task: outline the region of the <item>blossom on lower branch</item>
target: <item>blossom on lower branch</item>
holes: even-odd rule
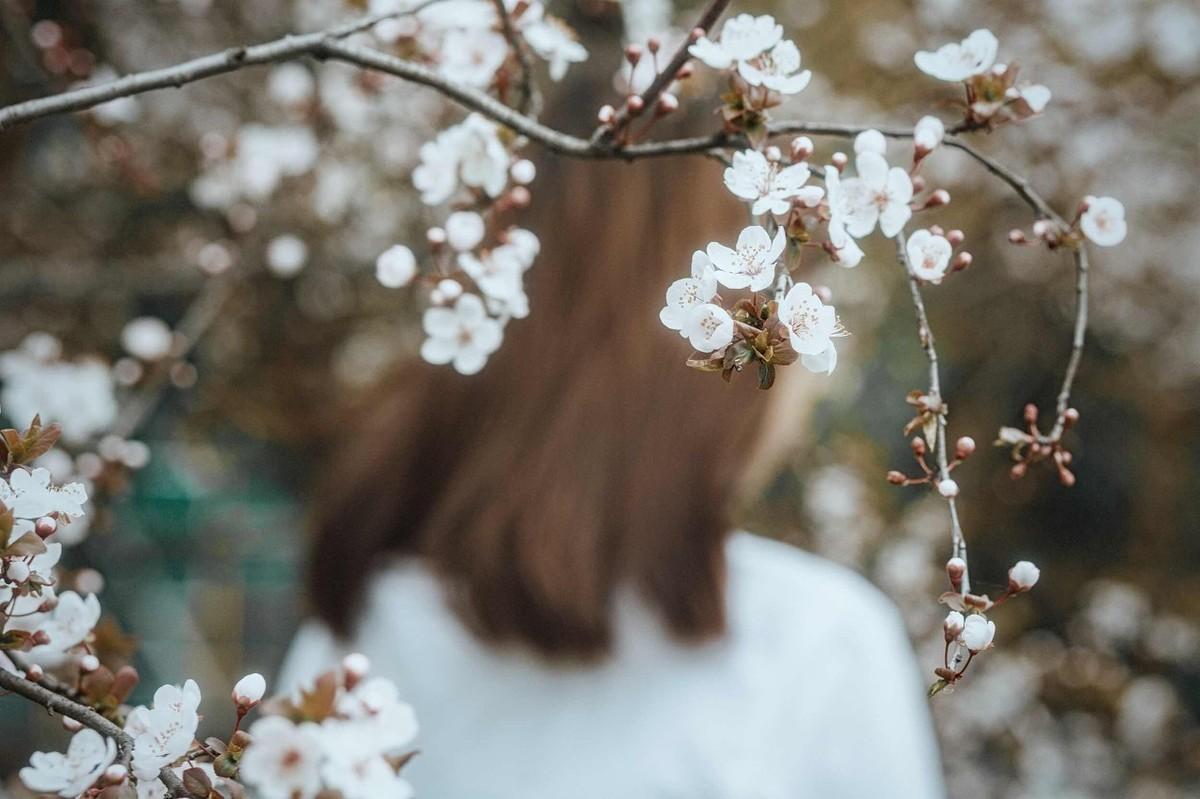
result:
[[[430,308],[426,310],[423,319],[423,327],[429,337],[421,347],[421,355],[427,361],[434,364],[452,363],[457,372],[466,375],[475,374],[483,368],[489,355],[498,349],[503,336],[501,324],[488,316],[482,300],[474,294],[461,295],[453,308]]]
[[[83,728],[75,733],[65,754],[57,752],[35,752],[30,759],[30,765],[20,769],[19,778],[29,790],[40,793],[53,793],[68,799],[79,796],[99,780],[106,770],[116,760],[117,752],[115,741],[89,728]]]

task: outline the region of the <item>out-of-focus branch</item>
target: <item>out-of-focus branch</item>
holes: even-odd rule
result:
[[[39,684],[31,681],[0,667],[0,689],[16,694],[50,711],[71,719],[103,735],[114,739],[117,745],[119,762],[127,766],[131,760],[134,744],[132,738],[119,727],[90,708]],[[166,786],[168,799],[176,799],[187,795],[179,778],[167,767],[159,772],[159,778]]]
[[[658,73],[650,85],[641,95],[641,108],[650,113],[654,113],[654,106],[658,99],[676,79],[677,73],[690,58],[689,47],[694,42],[691,32],[698,29],[708,33],[730,4],[730,0],[711,0],[704,11],[664,69]],[[628,125],[635,115],[626,103],[617,112],[609,123],[599,126],[592,135],[590,142],[594,147],[611,143]]]
[[[925,308],[918,278],[914,274],[905,245],[907,238],[906,231],[902,228],[895,238],[898,262],[905,271],[918,323],[919,340],[929,362],[929,394],[942,409],[936,415],[937,432],[935,445],[938,481],[950,479],[949,461],[947,453],[947,423],[943,397],[941,391],[939,362],[935,339]],[[948,504],[951,522],[952,556],[962,559],[965,566],[960,590],[964,595],[970,591],[969,569],[965,565],[967,561],[967,548],[957,509],[955,496],[944,497]]]
[[[536,119],[541,113],[541,99],[534,83],[532,61],[525,43],[515,28],[510,14],[504,0],[493,0],[501,26],[502,33],[513,51],[520,69],[520,77],[517,85],[519,94],[516,106],[519,111]]]

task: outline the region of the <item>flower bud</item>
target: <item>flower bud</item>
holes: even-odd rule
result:
[[[45,539],[54,534],[57,529],[57,522],[53,517],[47,516],[43,516],[36,521],[35,526],[35,532],[40,538]]]
[[[34,646],[51,644],[51,636],[44,630],[36,630],[29,639]]]
[[[1024,477],[1028,470],[1027,464],[1023,462],[1020,462],[1013,465],[1010,470],[1010,477],[1013,479],[1019,479]]]
[[[1042,239],[1048,239],[1052,232],[1053,228],[1049,221],[1045,219],[1037,219],[1032,226],[1032,231],[1035,237]]]
[[[706,32],[704,28],[697,26],[692,29],[689,33],[689,42],[693,43],[706,36]]]
[[[810,137],[803,136],[792,139],[789,150],[792,160],[798,162],[807,160],[814,151],[814,145]]]
[[[13,560],[9,565],[5,572],[5,578],[10,582],[16,584],[22,584],[28,579],[31,573],[29,565],[23,560]]]
[[[848,156],[844,153],[839,151],[834,153],[831,157],[831,164],[840,172],[844,171],[848,163]]]
[[[1024,232],[1020,229],[1012,229],[1008,234],[1008,241],[1013,244],[1024,244],[1028,242]]]
[[[661,48],[662,44],[661,39],[655,36],[651,36],[647,40],[646,46],[649,52],[653,54],[657,54]]]
[[[511,189],[507,196],[513,207],[520,208],[526,208],[531,202],[532,198],[530,190],[524,186],[516,186]]]
[[[522,185],[526,185],[532,182],[536,176],[536,168],[533,162],[527,159],[520,159],[514,163],[510,168],[510,174],[515,182]]]
[[[957,254],[952,265],[952,271],[962,271],[969,267],[973,262],[973,256],[970,252],[962,251]]]
[[[917,435],[911,440],[910,445],[914,456],[921,457],[927,453],[927,446],[925,440]]]
[[[937,490],[942,496],[948,499],[954,498],[958,495],[959,489],[958,485],[953,479],[947,478],[937,483]]]
[[[913,175],[911,179],[914,194],[924,191],[927,186],[927,179],[922,175]]]
[[[947,642],[955,640],[962,632],[964,628],[965,620],[963,614],[957,611],[952,611],[947,614],[943,624],[944,635]]]
[[[685,62],[676,73],[676,79],[680,81],[690,78],[695,73],[695,68],[691,62]]]
[[[947,205],[951,202],[951,197],[948,191],[944,189],[938,189],[931,193],[931,194],[922,207],[926,209]]]
[[[887,473],[886,480],[893,485],[903,485],[906,480],[906,476],[902,473],[896,470],[892,470]]]
[[[36,682],[40,681],[45,675],[43,667],[38,664],[31,664],[26,670],[26,675],[29,680]]]
[[[447,239],[447,232],[441,227],[434,226],[428,229],[426,235],[427,242],[435,249],[446,243]]]
[[[1016,593],[1027,591],[1036,585],[1040,577],[1040,570],[1033,562],[1021,560],[1017,562],[1009,571],[1009,592]]]
[[[67,732],[71,732],[73,733],[79,731],[84,726],[78,721],[63,715],[61,721],[63,727]]]
[[[634,43],[627,45],[624,51],[625,58],[631,66],[636,66],[641,59],[644,53],[644,49],[641,44]]]
[[[1063,415],[1063,419],[1064,427],[1070,427],[1077,423],[1080,417],[1080,414],[1078,410],[1074,408],[1068,408]]]
[[[606,125],[612,122],[616,112],[612,105],[606,104],[599,109],[597,115],[598,122]]]
[[[635,115],[639,114],[645,109],[645,103],[640,95],[632,95],[626,99],[626,106],[630,115]]]
[[[260,702],[265,694],[266,684],[264,677],[258,673],[251,673],[241,678],[235,685],[232,692],[232,698],[241,713],[248,711]]]
[[[977,653],[986,649],[991,646],[995,633],[995,624],[981,614],[970,614],[965,619],[963,629],[960,635],[960,639],[966,648],[973,653]]]
[[[960,229],[952,229],[946,234],[946,238],[953,247],[961,246],[965,239],[965,233]]]
[[[967,565],[965,560],[959,557],[951,557],[946,564],[946,569],[947,575],[952,586],[956,590],[960,590],[963,577],[965,576]]]
[[[966,436],[961,436],[956,443],[955,455],[958,460],[964,460],[976,451],[976,444],[973,438]]]
[[[1039,414],[1037,406],[1032,403],[1029,403],[1024,406],[1023,413],[1024,422],[1029,425],[1036,425]]]
[[[436,289],[443,299],[443,301],[452,301],[457,299],[463,292],[461,284],[457,281],[449,277],[438,282]]]
[[[934,236],[944,237],[945,232],[943,228],[939,225],[934,224],[928,228],[931,234],[936,235]]]
[[[90,673],[95,671],[100,668],[100,660],[94,655],[90,654],[86,654],[79,659],[79,668],[84,673]]]
[[[356,681],[364,677],[369,673],[371,664],[369,658],[365,655],[357,652],[346,655],[343,659],[341,665],[343,670],[348,677],[353,677]]]
[[[658,99],[656,107],[656,113],[661,117],[679,110],[679,101],[676,95],[665,91]]]

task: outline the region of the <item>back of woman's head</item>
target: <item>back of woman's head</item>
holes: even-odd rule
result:
[[[521,221],[541,236],[542,252],[526,278],[532,313],[507,325],[505,342],[480,374],[464,378],[448,368],[410,362],[356,416],[359,430],[331,467],[317,521],[310,582],[315,611],[341,633],[351,632],[370,570],[390,553],[420,556],[441,577],[461,618],[486,642],[521,644],[547,656],[592,657],[605,654],[613,638],[611,610],[615,593],[624,587],[637,592],[680,640],[699,641],[724,630],[723,543],[730,526],[727,513],[762,417],[762,398],[750,378],[728,384],[684,366],[687,344],[657,321],[666,285],[687,274],[692,251],[711,238],[736,232],[740,209],[720,188],[720,173],[713,164],[677,160],[631,164],[552,161],[542,165],[532,209]]]

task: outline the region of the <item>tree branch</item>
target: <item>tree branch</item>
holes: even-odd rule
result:
[[[132,738],[113,722],[86,706],[0,667],[0,688],[20,696],[45,708],[49,711],[71,719],[116,741],[119,761],[127,766],[131,760],[134,743]],[[158,775],[166,787],[168,799],[178,799],[186,796],[182,783],[169,768],[163,768]]]
[[[693,43],[692,32],[697,29],[709,32],[728,6],[731,0],[710,0],[708,5],[664,69],[658,73],[650,85],[641,95],[642,107],[646,112],[653,113],[654,105],[658,99],[675,80],[680,68],[691,58],[687,48]],[[616,113],[613,119],[607,124],[599,126],[592,135],[590,142],[593,146],[602,146],[612,142],[615,137],[625,129],[635,116],[630,113],[628,104],[624,104]]]
[[[519,111],[536,119],[541,113],[541,100],[533,81],[533,66],[523,39],[516,31],[504,0],[493,0],[501,26],[502,33],[515,54],[521,74],[518,84],[519,96],[516,106]]]
[[[940,383],[940,370],[935,338],[928,320],[918,279],[915,275],[908,257],[905,243],[907,239],[906,231],[902,228],[895,238],[898,262],[905,271],[918,323],[918,333],[921,345],[929,361],[929,394],[944,408],[936,416],[937,429],[936,442],[931,442],[935,446],[939,481],[950,479],[949,462],[947,452],[947,423]],[[952,555],[967,563],[967,548],[954,497],[945,497],[948,504],[951,522]],[[970,592],[969,568],[965,566],[960,590],[964,595]]]

